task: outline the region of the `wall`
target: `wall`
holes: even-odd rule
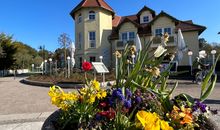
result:
[[[122,32],[135,32],[135,35],[137,33],[137,29],[134,24],[130,22],[125,22],[127,23],[123,23],[120,28],[119,33],[120,38],[122,36],[120,36]]]
[[[183,32],[183,36],[186,44],[188,46],[188,50],[189,48],[193,53],[192,57],[192,61],[194,61],[197,56],[198,58],[199,52],[199,47],[198,36],[198,32],[196,31],[193,31],[189,32]],[[182,61],[181,60],[180,65],[189,65],[189,58],[187,54],[189,52],[185,51],[187,52],[184,52],[184,55]]]
[[[174,31],[175,27],[175,23],[172,21],[173,20],[165,16],[162,16],[160,17],[155,21],[154,22],[152,26],[152,34],[155,35],[155,29],[162,28],[170,27],[172,30],[172,34],[176,33]]]
[[[76,61],[76,66],[79,67],[79,57],[81,57],[85,60],[89,61],[89,57],[91,56],[95,56],[96,57],[96,61],[99,61],[99,56],[102,55],[103,55],[103,49],[110,50],[110,45],[108,41],[108,37],[110,34],[112,30],[112,16],[110,12],[99,8],[84,8],[76,12],[75,27],[75,38],[76,44],[77,45],[78,41],[78,33],[81,32],[82,34],[83,39],[82,42],[82,49],[78,49],[77,46],[76,45],[76,53],[75,52]],[[96,48],[90,48],[89,45],[89,41],[88,32],[90,31],[95,31],[96,33]],[[95,11],[96,15],[96,19],[94,20],[89,20],[89,11]],[[78,24],[77,21],[77,19],[80,12],[82,16],[82,22]],[[108,60],[105,60],[105,58],[105,56],[103,60],[107,61],[109,61],[109,58],[106,58]]]

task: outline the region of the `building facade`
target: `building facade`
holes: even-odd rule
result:
[[[114,58],[113,53],[117,50],[122,51],[127,43],[135,43],[136,35],[138,34],[141,40],[142,46],[145,46],[149,40],[153,40],[153,43],[151,45],[151,49],[155,49],[161,42],[160,35],[167,32],[170,36],[167,46],[169,53],[176,53],[177,47],[177,33],[179,28],[182,30],[183,36],[189,50],[193,51],[193,55],[192,58],[195,59],[199,52],[199,45],[198,38],[201,33],[207,28],[200,25],[195,24],[190,20],[185,21],[179,20],[163,11],[158,14],[153,10],[145,6],[138,12],[134,15],[122,16],[117,16],[112,8],[103,0],[82,0],[70,13],[75,21],[75,40],[76,50],[75,55],[76,63],[76,67],[80,67],[83,61],[100,61],[99,56],[103,56],[103,61],[107,67],[114,67]],[[180,65],[189,65],[187,51],[185,51],[182,60],[177,62]]]

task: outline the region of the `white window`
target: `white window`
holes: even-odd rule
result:
[[[78,16],[78,23],[81,23],[82,21],[82,17],[80,13]]]
[[[156,29],[155,32],[155,36],[162,36],[162,32],[163,34],[162,29],[161,27],[160,29]]]
[[[135,37],[135,33],[134,32],[130,32],[128,33],[129,35],[129,39],[130,41],[134,41]]]
[[[124,32],[122,33],[121,34],[121,40],[124,41],[131,41],[135,40],[135,32]]]
[[[143,19],[143,23],[148,23],[149,21],[149,16],[144,16]]]
[[[91,48],[95,48],[96,46],[96,32],[92,31],[93,32],[89,32],[89,47]]]
[[[161,28],[155,29],[155,36],[162,36],[162,34],[168,33],[170,36],[172,33],[172,29],[168,27],[166,28]]]
[[[78,33],[78,49],[81,49],[82,45],[82,33],[80,33],[82,32]]]
[[[95,20],[95,12],[94,11],[90,11],[89,14],[89,20]]]
[[[171,35],[171,28],[164,28],[164,33],[169,33],[167,34]]]
[[[122,41],[127,41],[128,40],[127,33],[127,32],[123,33],[122,34]]]

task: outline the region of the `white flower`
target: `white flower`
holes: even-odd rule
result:
[[[154,53],[154,56],[157,58],[161,56],[165,51],[167,51],[167,49],[166,49],[161,45],[159,45]]]

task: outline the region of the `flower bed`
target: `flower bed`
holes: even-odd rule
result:
[[[116,70],[116,77],[115,82],[111,87],[107,89],[101,85],[96,79],[92,80],[87,80],[87,73],[91,68],[91,64],[87,62],[83,63],[85,74],[86,83],[84,88],[79,89],[78,92],[73,92],[65,93],[60,87],[56,86],[51,87],[49,93],[52,103],[61,109],[59,117],[54,123],[57,129],[69,130],[70,129],[88,129],[111,130],[133,130],[137,129],[154,130],[171,130],[176,129],[187,130],[200,129],[204,130],[213,128],[212,122],[207,119],[212,114],[208,106],[202,103],[209,95],[215,86],[216,76],[212,76],[215,66],[215,64],[206,76],[201,86],[201,94],[199,99],[195,99],[187,94],[181,94],[172,98],[172,93],[178,85],[177,81],[172,87],[172,89],[168,89],[167,81],[169,74],[169,67],[166,71],[160,72],[160,64],[166,54],[166,50],[163,46],[159,46],[155,51],[154,54],[147,53],[150,43],[142,50],[137,52],[135,46],[128,46],[122,54],[118,52],[115,53],[116,59],[118,66]],[[133,58],[135,54],[137,58]]]

